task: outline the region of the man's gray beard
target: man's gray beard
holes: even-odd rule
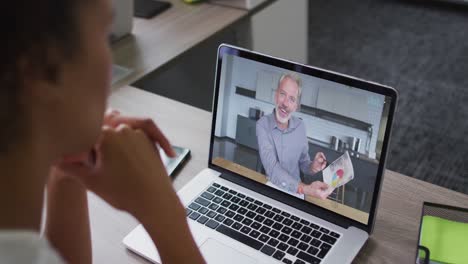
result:
[[[291,114],[290,112],[286,118],[284,118],[280,117],[279,113],[280,109],[279,111],[279,106],[276,106],[275,109],[275,114],[277,121],[278,121],[283,124],[287,124],[291,116]]]

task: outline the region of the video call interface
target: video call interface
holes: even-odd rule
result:
[[[390,97],[334,82],[295,72],[233,55],[224,55],[222,61],[214,140],[212,152],[212,163],[226,169],[274,188],[367,225],[369,216],[380,159],[390,105]]]

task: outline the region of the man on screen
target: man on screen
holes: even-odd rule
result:
[[[259,154],[269,182],[268,184],[302,198],[306,195],[324,199],[330,194],[328,191],[328,185],[320,181],[316,181],[306,185],[301,180],[300,171],[307,175],[312,175],[324,169],[326,165],[326,156],[321,152],[317,152],[312,162],[308,152],[308,142],[304,122],[299,118],[292,115],[297,109],[300,104],[301,88],[301,81],[298,75],[294,73],[289,73],[281,76],[275,95],[275,108],[273,113],[264,116],[256,122],[256,131],[259,148]]]

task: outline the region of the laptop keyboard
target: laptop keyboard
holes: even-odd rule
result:
[[[187,217],[249,246],[285,263],[303,264],[308,263],[319,264],[340,237],[339,234],[306,220],[286,212],[221,185],[213,183],[186,208]]]

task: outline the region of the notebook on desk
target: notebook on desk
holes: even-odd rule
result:
[[[362,247],[373,230],[392,124],[397,100],[397,92],[392,88],[340,74],[227,45],[221,45],[218,50],[210,147],[207,167],[177,193],[186,208],[187,218],[193,236],[207,263],[350,263]],[[327,163],[331,163],[347,152],[353,165],[354,179],[328,193],[321,171]],[[161,262],[156,249],[144,228],[140,225],[124,238],[123,242],[129,249],[153,262]],[[249,115],[250,108],[259,109],[264,115]],[[338,179],[348,172],[336,170],[334,178]],[[339,139],[344,143],[338,148],[334,148],[333,140]]]

